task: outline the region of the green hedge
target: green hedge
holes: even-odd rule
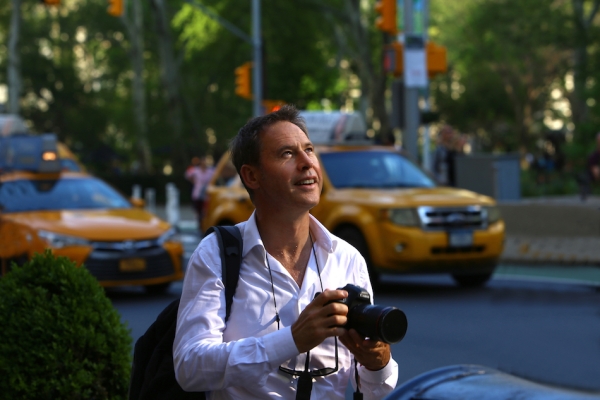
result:
[[[35,255],[33,259],[21,267],[13,264],[13,269],[0,280],[0,330],[2,337],[0,341],[0,397],[8,399],[126,399],[130,374],[132,341],[129,329],[120,321],[120,317],[96,280],[85,268],[77,268],[73,262],[64,257],[55,257],[48,251],[42,255]]]

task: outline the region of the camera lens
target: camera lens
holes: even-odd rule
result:
[[[400,310],[394,307],[385,307],[373,305],[357,305],[349,310],[348,320],[350,327],[355,329],[364,336],[380,340],[392,344],[401,341],[405,336],[407,329],[407,320],[405,314]]]
[[[403,339],[407,330],[407,319],[404,313],[399,309],[391,307],[386,307],[382,313],[378,321],[379,329],[379,333],[382,340],[387,343],[397,343]]]

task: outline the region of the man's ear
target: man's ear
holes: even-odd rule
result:
[[[258,178],[259,174],[257,167],[246,164],[243,164],[240,170],[240,176],[246,187],[253,190],[257,189],[260,187]]]

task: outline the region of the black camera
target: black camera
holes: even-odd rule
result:
[[[337,289],[347,291],[348,297],[342,300],[337,300],[337,302],[347,305],[349,310],[347,316],[348,320],[345,328],[349,329],[352,328],[365,337],[366,337],[392,344],[401,341],[404,337],[407,330],[407,319],[404,313],[397,308],[390,306],[386,307],[382,306],[372,305],[369,292],[353,284],[347,284],[346,286]]]

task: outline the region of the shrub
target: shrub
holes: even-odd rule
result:
[[[120,316],[114,308],[95,278],[84,268],[77,268],[73,262],[64,257],[55,257],[48,250],[42,255],[38,254],[21,267],[14,265],[12,270],[0,280],[0,377],[0,392],[3,399],[126,399],[131,365],[131,338],[129,330],[120,320]]]

